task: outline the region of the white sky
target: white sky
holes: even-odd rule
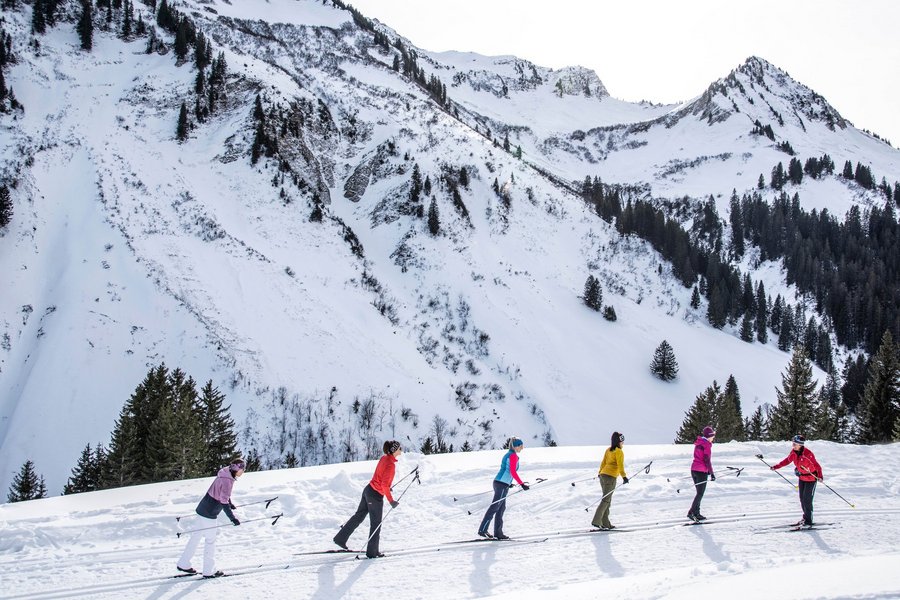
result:
[[[787,71],[792,77],[824,96],[841,114],[859,128],[870,130],[900,146],[900,0],[756,0],[738,3],[727,0],[621,0],[613,3],[600,0],[452,0],[350,0],[364,15],[380,20],[423,49],[471,51],[487,55],[514,55],[553,69],[576,64],[594,69],[616,99],[672,102],[692,98],[754,54]]]

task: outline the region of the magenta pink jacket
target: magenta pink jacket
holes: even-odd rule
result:
[[[713,474],[713,469],[711,463],[711,451],[712,443],[706,438],[699,436],[695,442],[694,457],[691,467],[692,471],[703,472]]]

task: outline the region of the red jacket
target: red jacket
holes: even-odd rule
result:
[[[795,466],[795,471],[798,475],[800,480],[810,482],[824,479],[822,469],[814,455],[809,449],[802,447],[799,452],[792,450],[786,458],[774,466],[775,470],[783,467],[792,462]]]
[[[393,502],[393,498],[390,490],[395,473],[395,465],[397,460],[393,455],[384,454],[379,461],[370,484],[373,489],[386,497],[389,502]]]

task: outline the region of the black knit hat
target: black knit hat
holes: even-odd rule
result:
[[[400,442],[395,440],[389,440],[384,443],[383,449],[385,454],[392,454],[401,448]]]

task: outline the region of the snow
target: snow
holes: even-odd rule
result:
[[[260,503],[236,511],[245,523],[235,529],[221,516],[215,567],[238,576],[217,580],[171,579],[185,541],[174,534],[194,526],[190,515],[213,478],[118,489],[0,506],[0,567],[5,598],[122,597],[191,598],[250,597],[294,598],[393,597],[586,599],[601,596],[637,598],[693,598],[699,593],[733,597],[837,598],[891,598],[900,595],[896,542],[900,528],[899,483],[893,474],[900,463],[900,445],[864,447],[811,442],[829,485],[855,505],[853,509],[820,483],[815,498],[815,521],[835,525],[815,531],[789,532],[770,528],[799,520],[800,511],[795,489],[755,458],[758,453],[771,465],[789,452],[787,443],[743,443],[713,444],[713,463],[719,478],[710,484],[701,506],[710,523],[683,527],[692,496],[689,471],[693,447],[684,445],[632,445],[626,440],[625,455],[631,482],[614,493],[610,517],[619,532],[587,534],[594,505],[601,494],[595,475],[603,446],[524,448],[519,472],[527,482],[547,478],[527,492],[512,490],[505,517],[505,533],[522,542],[547,538],[546,542],[446,544],[472,538],[490,497],[489,490],[503,451],[432,455],[404,454],[397,466],[395,497],[403,493],[400,506],[385,519],[380,547],[388,558],[360,562],[347,555],[298,556],[294,553],[332,549],[331,537],[354,509],[375,465],[374,461],[245,474],[234,486],[235,505],[278,497],[266,511]],[[350,539],[351,547],[360,547],[368,536],[366,523]],[[422,484],[398,480],[418,465]],[[277,524],[248,520],[283,513]],[[780,471],[793,480],[789,467]],[[609,434],[599,425],[598,437]],[[640,470],[652,461],[648,474]]]
[[[652,198],[702,200],[713,194],[724,218],[732,188],[743,194],[786,155],[750,132],[754,116],[770,114],[760,96],[788,117],[778,132],[803,158],[829,151],[839,169],[845,159],[871,163],[876,176],[900,180],[900,153],[852,128],[829,130],[821,121],[794,118],[788,98],[810,92],[795,82],[772,79],[754,103],[732,92],[741,111],[713,125],[689,111],[703,96],[678,107],[628,103],[604,95],[554,94],[559,78],[603,86],[599,76],[576,67],[551,71],[517,58],[417,51],[427,72],[441,77],[461,111],[459,120],[436,108],[423,92],[384,66],[393,58],[371,47],[371,35],[356,30],[348,13],[311,1],[242,2],[187,2],[182,5],[229,61],[229,102],[179,144],[173,139],[179,107],[192,93],[196,71],[190,61],[177,67],[172,55],[144,54],[144,40],[125,43],[98,29],[93,53],[80,52],[72,27],[55,27],[42,37],[39,52],[17,44],[18,62],[5,77],[27,109],[23,116],[2,115],[1,173],[21,172],[12,224],[0,237],[0,272],[8,274],[0,307],[0,389],[0,490],[5,490],[23,461],[32,459],[53,493],[59,492],[84,445],[107,441],[118,412],[149,368],[162,362],[221,388],[242,433],[257,426],[256,438],[241,437],[242,449],[264,438],[270,424],[267,403],[277,391],[313,402],[338,437],[345,431],[359,441],[351,405],[360,396],[382,399],[378,434],[422,443],[435,415],[448,419],[454,446],[497,447],[513,433],[536,445],[548,437],[561,444],[594,444],[598,425],[619,427],[636,443],[665,443],[672,440],[685,411],[708,385],[735,375],[746,414],[772,399],[790,357],[774,346],[740,342],[733,327],[713,330],[658,254],[638,239],[622,238],[573,196],[532,168],[538,166],[568,181],[598,175],[607,183],[646,185]],[[252,105],[258,92],[267,104],[301,99],[327,105],[336,125],[327,137],[308,126],[303,139],[313,159],[297,168],[331,200],[327,210],[352,228],[366,250],[364,261],[353,256],[335,222],[309,223],[309,195],[286,183],[292,203],[279,199],[273,162],[249,165]],[[406,196],[413,163],[432,180],[445,232],[433,239],[418,218],[377,219],[380,209]],[[875,203],[876,195],[834,178],[801,185],[801,203],[842,215],[851,205]],[[344,199],[342,186],[351,173],[389,139],[398,147],[356,203]],[[473,227],[466,226],[437,182],[445,167],[468,167],[473,184],[462,193]],[[579,302],[588,273],[597,276],[619,319],[611,324]],[[648,373],[653,351],[664,338],[675,348],[679,378],[665,385]],[[741,265],[771,293],[796,301],[778,264],[753,268]],[[453,75],[470,71],[480,84],[507,78],[508,98],[452,83]],[[373,305],[381,299],[360,284],[363,273],[376,277],[397,317],[388,321]],[[485,122],[523,148],[524,160],[516,160],[483,136]],[[478,387],[474,411],[456,405],[454,389],[468,383]],[[7,30],[25,40],[30,7],[9,15]],[[507,216],[491,188],[494,178],[510,192],[512,209]],[[414,260],[406,272],[394,260],[401,242],[409,247]],[[543,83],[531,88],[519,79],[517,68],[540,74]],[[334,413],[325,412],[323,398],[337,387]],[[476,328],[491,339],[478,351]],[[407,423],[398,416],[402,407],[417,415]]]

